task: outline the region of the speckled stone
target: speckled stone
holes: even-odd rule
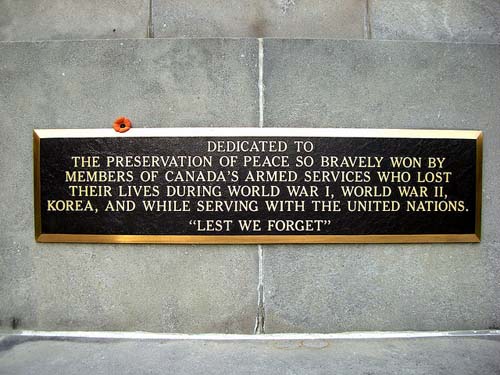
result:
[[[35,244],[33,237],[31,129],[106,127],[119,115],[129,116],[137,127],[204,126],[258,126],[258,41],[230,39],[161,40],[117,40],[74,42],[0,43],[1,156],[0,223],[0,328],[40,329],[141,330],[173,332],[205,332],[252,333],[257,309],[258,258],[256,246],[195,246]],[[264,126],[476,129],[484,131],[482,243],[476,244],[381,245],[296,245],[263,247],[264,324],[266,332],[334,332],[348,330],[404,330],[483,329],[500,327],[500,262],[500,239],[498,232],[500,157],[500,105],[500,50],[498,45],[403,42],[311,40],[264,40]]]
[[[500,45],[450,44],[411,42],[298,40],[264,40],[265,126],[293,127],[416,128],[449,129],[475,129],[484,131],[482,238],[481,244],[359,245],[326,245],[264,246],[264,262],[265,332],[330,332],[366,330],[430,330],[485,329],[500,326],[500,236],[498,230],[498,215],[500,211],[500,130]]]
[[[418,128],[493,129],[498,123],[498,109],[500,78],[500,45],[413,42],[399,41],[309,40],[266,39],[264,43],[265,127],[365,127],[388,128]]]
[[[144,0],[135,1],[131,0],[108,0],[104,1],[94,0],[79,1],[75,0],[0,0],[0,40],[15,41],[83,39],[142,38],[147,37],[149,16],[149,0]]]
[[[155,37],[272,37],[299,38],[364,38],[365,28],[366,0],[343,1],[339,0],[267,0],[245,1],[234,0],[226,1],[217,0],[209,1],[186,0],[181,2],[170,0],[154,0],[153,5],[153,21]]]
[[[437,1],[431,0],[370,0],[369,5],[370,10],[371,36],[375,39],[444,41],[479,43],[500,43],[500,2],[496,0],[441,0]]]
[[[292,340],[245,341],[241,340],[128,340],[51,338],[6,336],[0,339],[0,373],[7,375],[51,375],[55,374],[76,375],[90,374],[94,375],[147,373],[152,374],[174,373],[179,375],[260,374],[268,373],[279,374],[308,374],[312,375],[329,374],[359,375],[363,374],[382,375],[418,375],[437,374],[471,375],[476,374],[492,375],[500,373],[500,343],[498,336],[450,337],[400,339],[302,340],[298,339]]]
[[[0,43],[1,55],[0,75],[1,93],[8,96],[2,109],[4,116],[4,126],[13,126],[14,121],[21,120],[33,128],[110,127],[116,117],[122,115],[129,117],[135,126],[142,127],[258,126],[258,41],[250,39],[143,39],[137,40],[62,41],[26,43]]]
[[[497,286],[500,275],[499,247],[498,243],[477,245],[465,244],[375,245],[324,245],[264,246],[265,333],[290,332],[309,332],[382,331],[492,329],[500,327],[500,292]]]
[[[200,246],[61,244],[37,244],[34,240],[33,211],[32,132],[34,128],[109,128],[118,115],[127,115],[137,127],[210,126],[253,126],[258,122],[256,66],[257,40],[213,40],[121,40],[70,42],[0,42],[0,132],[0,173],[2,177],[0,193],[0,328],[56,330],[139,330],[173,332],[253,332],[257,307],[258,259],[256,246]]]

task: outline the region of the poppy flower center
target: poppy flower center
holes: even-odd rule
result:
[[[122,129],[126,127],[126,126],[123,122],[121,125],[120,123],[120,128],[122,128]]]

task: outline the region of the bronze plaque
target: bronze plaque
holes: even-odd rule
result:
[[[481,131],[364,129],[163,128],[159,129],[132,129],[126,133],[117,133],[111,129],[64,130],[48,129],[34,131],[35,236],[38,242],[167,243],[281,243],[476,242],[480,241],[482,136]]]

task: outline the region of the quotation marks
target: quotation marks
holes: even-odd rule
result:
[[[257,220],[245,220],[215,219],[213,220],[189,220],[189,225],[194,226],[197,232],[229,232],[235,225],[238,232],[258,233],[262,232],[273,233],[292,234],[303,233],[320,232],[326,229],[332,224],[332,220],[306,219],[293,220],[289,219],[284,220],[280,219]]]

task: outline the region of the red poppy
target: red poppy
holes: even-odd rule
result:
[[[116,132],[118,132],[123,133],[128,131],[132,126],[132,125],[131,121],[127,118],[122,116],[122,117],[117,118],[114,122],[113,127]]]

